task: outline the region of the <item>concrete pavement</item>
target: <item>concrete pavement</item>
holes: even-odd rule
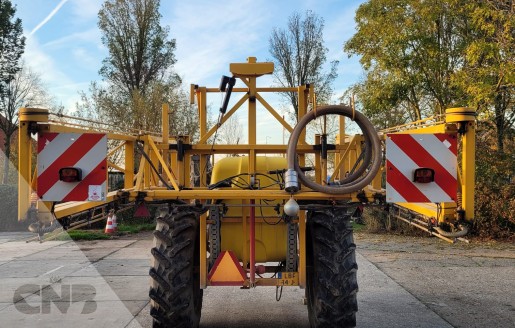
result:
[[[2,287],[0,291],[0,322],[2,326],[31,327],[151,327],[152,320],[149,314],[148,285],[148,272],[152,240],[148,238],[141,240],[110,240],[79,242],[64,242],[26,243],[19,239],[25,235],[11,235],[4,233],[0,235],[0,276]],[[280,302],[275,301],[275,287],[265,287],[248,290],[241,290],[235,287],[211,287],[205,290],[201,327],[246,327],[258,325],[268,327],[308,327],[307,308],[301,303],[305,291],[298,288],[284,288]],[[438,315],[419,301],[365,258],[358,254],[357,258],[359,266],[358,275],[360,289],[359,298],[358,327],[452,327]]]

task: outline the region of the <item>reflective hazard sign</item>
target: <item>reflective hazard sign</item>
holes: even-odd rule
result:
[[[388,134],[386,142],[386,197],[388,202],[411,202],[430,203],[449,202],[456,201],[457,189],[457,145],[456,134]]]
[[[107,138],[106,134],[86,133],[39,133],[38,138],[37,183],[37,194],[42,201],[102,201],[106,199],[107,187]]]

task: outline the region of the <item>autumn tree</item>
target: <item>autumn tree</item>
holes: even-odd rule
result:
[[[443,114],[447,107],[462,99],[462,95],[455,85],[453,79],[453,74],[464,64],[463,55],[467,40],[463,32],[468,28],[460,13],[460,7],[466,2],[459,0],[448,1],[438,0],[421,1],[405,0],[400,1],[386,0],[367,1],[359,7],[356,13],[357,32],[344,44],[344,50],[350,55],[359,55],[367,76],[355,90],[360,101],[367,104],[366,109],[372,112],[387,110],[383,106],[404,108],[408,118],[412,120],[418,120],[428,115]]]
[[[464,59],[467,64],[456,75],[456,82],[466,91],[471,106],[475,106],[478,112],[482,113],[495,127],[497,148],[500,153],[504,152],[506,138],[513,129],[515,122],[515,33],[515,5],[509,1],[478,0],[469,3],[465,6],[470,27],[469,37],[470,41],[466,49]]]
[[[278,28],[274,28],[269,39],[269,51],[273,58],[275,65],[275,70],[274,75],[278,83],[282,87],[296,87],[300,85],[311,84],[315,86],[318,102],[322,103],[329,101],[332,94],[332,83],[337,76],[337,69],[338,61],[330,61],[328,71],[324,70],[327,59],[327,54],[328,50],[325,46],[323,36],[324,20],[315,13],[308,10],[303,16],[298,13],[294,13],[289,17],[286,29]],[[285,95],[293,107],[296,119],[298,111],[298,97],[296,92],[289,92]]]
[[[78,110],[80,114],[88,113],[92,116],[122,129],[137,129],[143,131],[158,131],[161,124],[160,110],[162,103],[169,103],[171,110],[170,117],[174,119],[171,128],[182,134],[197,132],[193,129],[196,112],[188,102],[186,93],[182,90],[180,78],[171,70],[175,60],[175,40],[169,37],[169,27],[161,26],[159,9],[160,0],[106,0],[100,9],[98,25],[102,34],[102,41],[110,53],[104,60],[99,72],[105,82],[101,84],[94,82],[90,85],[89,92],[82,92]]]
[[[21,67],[19,61],[24,51],[25,43],[25,37],[22,36],[22,23],[20,19],[15,17],[16,9],[9,0],[0,0],[0,129],[5,133],[4,152],[5,154],[3,176],[2,183],[7,183],[9,165],[9,161],[11,150],[11,139],[17,128],[17,97],[14,93],[18,89],[18,83],[21,77],[20,71]]]
[[[345,43],[344,50],[350,55],[359,55],[366,77],[352,88],[365,112],[374,119],[383,120],[387,125],[416,120],[436,114],[443,114],[446,108],[456,106],[474,106],[482,116],[488,118],[496,128],[498,148],[502,152],[506,132],[512,129],[515,122],[514,97],[515,45],[513,32],[515,23],[514,7],[511,2],[487,0],[430,0],[426,1],[404,0],[374,0],[363,3],[356,12],[357,31],[353,37]],[[398,113],[396,117],[391,116],[388,111]]]
[[[476,170],[476,196],[475,229],[481,234],[493,236],[513,236],[515,229],[512,205],[509,201],[514,195],[515,158],[514,154],[515,120],[515,18],[513,1],[477,0],[429,0],[425,1],[407,0],[370,0],[360,6],[356,13],[357,33],[345,44],[344,49],[351,55],[359,55],[366,77],[350,90],[357,95],[359,104],[375,123],[380,122],[382,127],[386,127],[436,114],[442,114],[446,108],[457,106],[475,107],[478,114]]]
[[[182,86],[174,83],[168,83],[159,81],[147,88],[146,94],[135,93],[132,97],[128,97],[119,89],[112,85],[105,87],[101,86],[96,82],[92,82],[88,93],[80,92],[81,99],[77,106],[75,116],[88,118],[103,122],[107,122],[117,128],[129,131],[160,131],[161,121],[160,109],[163,103],[168,103],[170,108],[169,117],[170,135],[188,135],[194,139],[198,136],[197,123],[198,116],[196,107],[190,104],[187,93]]]

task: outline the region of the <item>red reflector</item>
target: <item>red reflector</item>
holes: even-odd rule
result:
[[[82,175],[81,169],[80,168],[70,167],[64,167],[66,168],[61,168],[59,171],[59,180],[66,182],[76,182],[81,181]]]
[[[433,169],[429,168],[419,168],[414,171],[414,182],[423,183],[429,183],[434,181],[434,176],[435,172]]]

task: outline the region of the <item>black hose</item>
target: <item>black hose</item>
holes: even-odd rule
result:
[[[362,113],[353,110],[350,106],[340,105],[330,105],[318,107],[316,111],[311,111],[302,117],[295,127],[289,139],[287,153],[288,167],[288,171],[295,171],[300,181],[306,186],[313,190],[330,194],[346,194],[361,190],[373,180],[380,168],[381,164],[381,143],[375,129],[371,123]],[[309,122],[320,116],[330,115],[329,114],[341,115],[346,117],[353,118],[362,131],[365,138],[365,152],[362,165],[352,174],[341,181],[339,185],[334,186],[326,186],[318,184],[308,179],[302,171],[298,164],[296,149],[300,135]],[[294,187],[291,191],[296,191]]]

